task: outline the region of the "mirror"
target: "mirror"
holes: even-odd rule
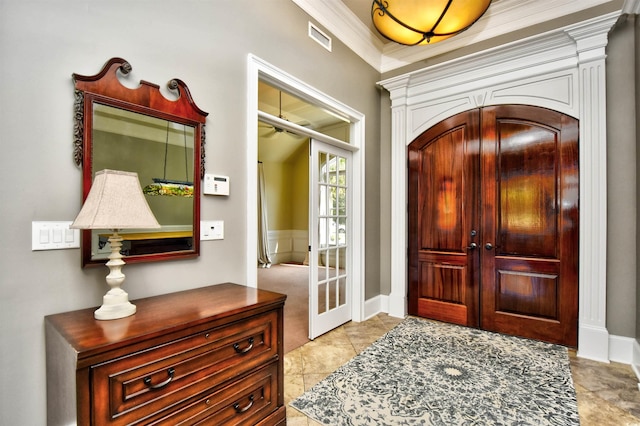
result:
[[[127,263],[131,263],[195,257],[199,255],[200,181],[204,174],[204,125],[208,114],[196,107],[185,84],[177,79],[169,81],[168,88],[176,96],[176,100],[167,99],[160,93],[159,86],[143,81],[134,90],[126,87],[119,81],[131,72],[131,65],[121,58],[110,59],[98,74],[93,76],[73,75],[75,86],[75,121],[74,159],[83,169],[83,201],[87,197],[96,171],[110,169],[136,172],[150,207],[162,227],[158,230],[124,230],[119,233],[123,238],[122,252]],[[103,265],[108,259],[110,248],[107,241],[110,234],[108,230],[82,230],[82,266]]]

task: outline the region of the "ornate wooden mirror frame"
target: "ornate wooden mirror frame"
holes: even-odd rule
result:
[[[151,208],[163,228],[155,232],[142,231],[123,234],[123,252],[127,263],[145,262],[197,257],[199,253],[200,217],[200,181],[204,175],[205,120],[208,114],[197,107],[185,83],[178,79],[172,79],[167,86],[171,93],[176,93],[177,100],[166,99],[155,84],[140,80],[139,87],[131,89],[122,85],[119,78],[125,78],[133,68],[122,58],[111,58],[97,75],[90,76],[72,74],[75,86],[74,161],[83,169],[83,202],[89,193],[95,172],[106,168],[137,172]],[[104,236],[98,231],[82,230],[82,267],[106,263],[109,250],[105,245]]]

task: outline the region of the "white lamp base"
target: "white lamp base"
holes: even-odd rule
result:
[[[110,320],[122,318],[135,314],[136,310],[136,306],[129,302],[127,293],[123,290],[119,288],[109,290],[103,297],[103,303],[101,307],[94,312],[94,318],[98,320]]]
[[[119,287],[124,282],[125,276],[121,270],[125,263],[122,259],[122,255],[120,251],[122,244],[122,239],[118,234],[116,229],[110,237],[109,242],[111,249],[110,259],[106,264],[110,270],[109,275],[105,278],[111,288],[103,297],[103,304],[99,309],[94,312],[94,318],[98,320],[110,320],[122,318],[135,314],[136,310],[136,306],[130,303],[128,299],[128,294]]]

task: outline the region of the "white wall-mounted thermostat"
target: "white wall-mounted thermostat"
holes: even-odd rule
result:
[[[229,177],[225,176],[209,174],[205,174],[204,181],[204,194],[215,195],[222,195],[229,196]]]

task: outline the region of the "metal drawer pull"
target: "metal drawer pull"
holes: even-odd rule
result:
[[[174,368],[169,368],[167,371],[168,377],[167,379],[160,383],[153,385],[151,385],[151,377],[149,376],[145,377],[143,380],[145,384],[146,385],[151,389],[159,389],[164,387],[169,384],[172,380],[174,376],[175,370]]]
[[[238,414],[243,413],[247,411],[253,406],[254,402],[254,396],[253,394],[249,396],[249,404],[242,408],[240,408],[239,403],[235,403],[233,406],[236,411]]]
[[[234,349],[237,353],[242,354],[249,352],[253,347],[254,342],[254,338],[252,337],[248,339],[248,341],[249,345],[245,348],[244,349],[240,349],[240,347],[239,343],[235,343],[233,346]]]

